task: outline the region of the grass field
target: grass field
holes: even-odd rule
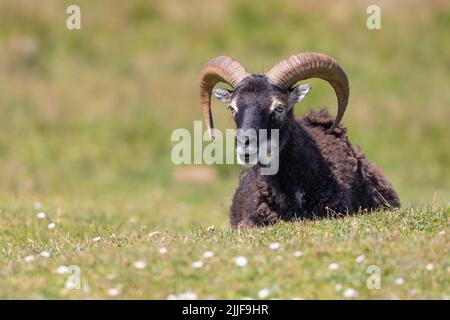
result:
[[[352,1],[268,1],[263,5],[256,1],[179,1],[155,2],[127,1],[108,6],[106,2],[78,1],[82,12],[82,30],[66,30],[66,8],[72,1],[0,1],[0,298],[172,298],[176,297],[219,298],[399,298],[403,299],[444,298],[450,297],[450,136],[448,127],[450,116],[450,41],[450,5],[444,1],[376,1],[382,8],[382,30],[366,29],[366,2],[352,6]],[[337,59],[349,75],[351,92],[350,103],[344,119],[353,143],[361,145],[369,159],[380,165],[398,191],[404,208],[396,212],[380,212],[343,218],[280,224],[264,229],[231,230],[228,223],[228,210],[240,169],[236,166],[213,166],[202,169],[205,177],[186,178],[187,168],[172,165],[170,133],[176,128],[193,128],[193,121],[201,119],[197,85],[199,70],[208,59],[221,53],[233,56],[257,74],[296,51],[323,51]],[[327,105],[336,113],[333,92],[327,84],[312,79],[313,91],[296,110],[297,115]],[[67,271],[63,266],[77,265],[81,273],[81,290],[66,289]],[[379,266],[381,273],[381,290],[367,289],[368,266]],[[217,128],[232,128],[233,122],[225,109],[214,102]],[[246,266],[236,265],[236,257],[246,257]],[[203,257],[205,251],[213,251],[213,257]]]

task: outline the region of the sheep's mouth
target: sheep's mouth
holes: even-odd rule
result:
[[[237,156],[238,164],[239,164],[247,168],[253,167],[254,166],[258,164],[259,165],[263,167],[267,167],[271,166],[274,159],[271,153],[271,152],[268,153],[264,155],[265,156],[260,157],[256,154],[251,155],[247,154],[238,154]]]
[[[278,140],[270,140],[262,141],[258,147],[252,146],[245,148],[245,149],[238,145],[236,149],[237,159],[238,164],[248,168],[248,167],[252,167],[258,164],[262,167],[271,167],[274,161],[278,160],[279,149],[280,151]]]

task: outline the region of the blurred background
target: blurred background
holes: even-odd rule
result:
[[[173,165],[170,159],[172,130],[182,127],[192,131],[194,120],[202,120],[198,94],[198,74],[204,63],[216,55],[227,54],[240,61],[253,73],[264,73],[280,60],[299,51],[320,51],[335,57],[349,76],[351,92],[349,107],[343,121],[348,128],[351,141],[361,146],[368,158],[380,166],[398,191],[404,207],[435,202],[446,206],[450,199],[450,73],[450,1],[264,1],[112,1],[0,0],[0,200],[3,206],[13,207],[24,201],[41,200],[56,206],[89,209],[93,214],[108,213],[109,207],[152,216],[154,224],[170,227],[213,223],[227,225],[231,196],[238,183],[239,167],[222,165],[200,168],[193,172]],[[311,80],[314,90],[296,109],[297,115],[327,106],[334,115],[337,109],[332,88],[320,80]],[[68,30],[66,7],[75,3],[81,7],[81,30]],[[381,7],[381,30],[368,30],[366,7],[375,3]],[[233,128],[231,116],[220,103],[214,102],[214,113],[218,129]]]

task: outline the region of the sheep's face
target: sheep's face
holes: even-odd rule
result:
[[[238,162],[243,165],[250,166],[257,164],[268,166],[283,148],[287,141],[289,132],[288,128],[290,121],[294,121],[293,110],[293,106],[307,95],[311,89],[311,85],[302,85],[296,86],[288,90],[284,90],[277,86],[269,82],[266,76],[256,75],[244,79],[236,88],[234,92],[222,89],[214,89],[213,93],[216,98],[227,105],[231,112],[237,128],[236,135],[236,150]]]

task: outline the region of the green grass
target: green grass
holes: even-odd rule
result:
[[[358,298],[399,298],[406,299],[429,298],[449,298],[448,281],[450,270],[449,250],[450,246],[449,210],[426,208],[364,214],[343,218],[277,224],[273,227],[245,230],[231,230],[227,227],[208,228],[204,227],[174,228],[175,213],[155,217],[150,206],[127,208],[111,208],[94,205],[82,209],[75,205],[65,209],[49,209],[49,218],[44,220],[36,219],[33,209],[21,207],[3,208],[0,214],[2,222],[0,231],[1,255],[1,277],[0,298],[109,298],[108,289],[117,287],[120,291],[119,298],[144,298],[165,299],[170,295],[193,291],[200,299],[221,298],[258,298],[259,289],[270,289],[270,298],[342,299],[344,290],[352,288],[358,292]],[[80,267],[82,290],[70,290],[63,288],[68,276],[55,273],[60,265],[76,265]],[[372,264],[381,269],[381,289],[369,290],[366,283],[368,276],[367,269]],[[246,267],[238,267],[233,260],[239,256],[247,257],[248,263]],[[143,261],[148,265],[142,270],[134,268],[135,261]],[[192,267],[193,261],[202,261],[204,266],[196,269]],[[49,221],[56,221],[56,228],[49,231],[47,227]],[[204,251],[214,251],[214,257],[203,258]],[[270,243],[281,243],[278,250],[269,249]],[[209,223],[218,220],[210,217],[204,212],[203,216]],[[23,259],[32,254],[37,258],[29,263]],[[51,258],[39,257],[42,251],[50,252]],[[333,262],[340,266],[336,271],[328,268]],[[355,259],[362,254],[366,258],[358,264]],[[404,278],[404,285],[395,284],[397,278]],[[167,248],[167,254],[158,253],[161,247]],[[156,218],[165,219],[164,223],[155,223]],[[297,251],[303,252],[299,258],[293,254]],[[101,237],[101,241],[93,242],[94,237]],[[342,291],[335,291],[338,284],[342,287]],[[433,270],[426,270],[431,265]]]
[[[82,31],[70,31],[65,28],[67,2],[48,0],[36,2],[9,0],[0,2],[0,298],[108,298],[107,288],[120,287],[119,298],[163,298],[191,290],[201,298],[257,298],[259,289],[270,288],[270,298],[342,298],[345,288],[357,289],[360,298],[448,298],[449,257],[450,154],[448,124],[450,117],[449,65],[450,7],[447,3],[382,3],[382,30],[369,31],[365,24],[367,3],[340,2],[299,4],[291,0],[259,2],[228,1],[209,4],[198,1],[143,2],[135,0],[110,6],[86,0],[78,2],[82,11]],[[198,92],[198,72],[206,61],[217,54],[229,54],[242,62],[252,72],[262,72],[292,53],[305,50],[326,52],[337,59],[349,75],[351,91],[350,103],[344,121],[352,141],[383,169],[400,195],[404,209],[394,212],[365,214],[346,218],[278,224],[269,228],[237,231],[229,229],[228,210],[240,168],[236,166],[210,166],[211,179],[206,184],[177,180],[170,156],[170,134],[177,127],[192,129],[194,120],[201,120]],[[326,105],[335,113],[335,98],[329,86],[318,80],[311,80],[314,90],[296,109],[297,114]],[[79,265],[86,290],[64,290],[67,276],[54,273],[60,265]],[[382,289],[367,290],[367,267],[372,263],[382,269]],[[215,121],[219,129],[233,128],[230,114],[214,101]],[[247,268],[237,268],[232,259],[242,255],[248,258]],[[134,269],[133,262],[142,260],[148,263],[144,270]],[[281,249],[275,252],[267,247],[271,242],[281,242]],[[192,269],[191,262],[204,259],[204,268]],[[214,258],[202,259],[205,250],[214,250]],[[36,219],[37,211],[46,211],[46,220]],[[50,258],[38,257],[44,249],[52,253]],[[329,263],[339,263],[339,270],[328,270]],[[169,252],[162,256],[157,249],[165,245]],[[354,261],[362,253],[366,258],[360,265]],[[26,263],[23,257],[34,255],[36,260]],[[398,276],[404,279],[404,285],[394,285]],[[33,209],[36,201],[42,202],[43,209]],[[302,250],[303,257],[293,257],[296,250]],[[147,235],[158,229],[160,234],[151,238]],[[336,284],[342,284],[342,291],[335,292]],[[216,225],[215,231],[207,231],[209,225]],[[428,263],[434,264],[431,271],[425,270]],[[46,226],[55,221],[55,230]],[[91,241],[100,235],[100,242]]]

